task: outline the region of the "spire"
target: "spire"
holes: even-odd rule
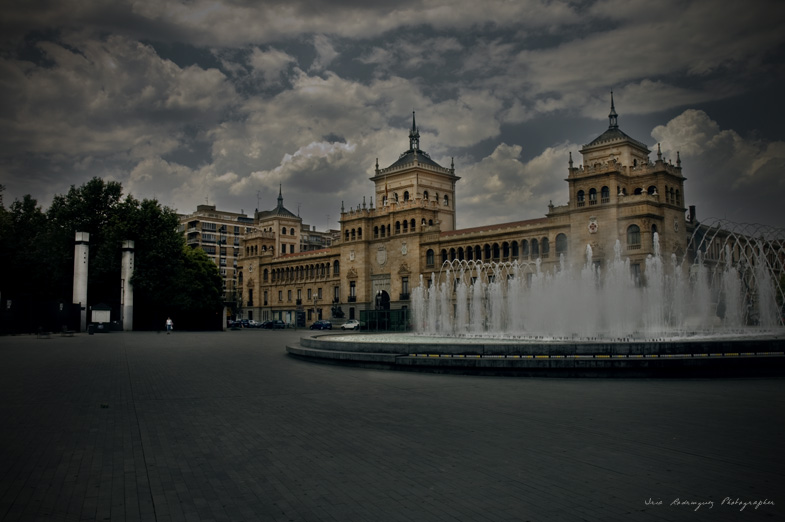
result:
[[[660,143],[658,143],[658,151],[657,153],[658,161],[661,161],[662,159],[662,155],[661,150]]]
[[[677,151],[677,163],[676,163],[679,168],[681,167],[681,161],[679,153],[679,151]]]
[[[415,121],[415,112],[413,111],[412,123],[412,127],[410,131],[409,137],[410,141],[410,151],[419,151],[419,137],[420,137]]]
[[[609,114],[609,119],[610,123],[609,128],[618,128],[618,124],[617,120],[618,116],[615,110],[614,102],[613,97],[613,91],[611,91],[611,110]]]
[[[573,167],[573,161],[571,151],[569,153],[569,168],[572,169]]]
[[[282,184],[279,184],[279,195],[277,199],[278,201],[278,207],[281,208],[283,207],[282,187]]]

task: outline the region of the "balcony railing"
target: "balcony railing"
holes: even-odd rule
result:
[[[356,302],[357,298],[356,296],[349,296],[347,301],[351,303]]]

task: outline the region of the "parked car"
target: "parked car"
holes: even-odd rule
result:
[[[268,322],[266,323],[268,323],[265,327],[265,328],[270,329],[284,329],[286,328],[286,324],[284,321],[280,320],[273,320]]]
[[[240,319],[240,324],[242,327],[243,328],[249,328],[250,326],[250,321],[247,319],[242,319],[241,321]]]
[[[359,330],[360,326],[360,322],[356,319],[352,319],[347,321],[342,325],[341,324],[341,329],[348,330]]]
[[[258,328],[266,329],[271,328],[270,324],[271,326],[272,321],[266,320],[268,321],[265,321],[258,323]]]
[[[318,330],[332,329],[332,323],[328,320],[318,320],[309,326],[311,330],[320,329]]]

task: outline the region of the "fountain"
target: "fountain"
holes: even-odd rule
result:
[[[492,373],[541,373],[544,368],[562,374],[603,373],[625,369],[624,375],[665,370],[705,372],[709,369],[734,372],[748,367],[780,372],[785,368],[785,329],[783,325],[785,306],[785,242],[782,231],[751,225],[735,225],[717,221],[701,223],[688,241],[692,260],[662,257],[657,233],[653,234],[652,254],[647,257],[642,278],[634,276],[617,240],[613,257],[603,269],[595,260],[591,246],[586,245],[583,266],[569,268],[563,256],[551,271],[543,270],[540,258],[533,261],[482,262],[474,260],[448,260],[428,279],[421,277],[411,296],[413,333],[303,338],[297,347],[286,347],[292,354],[373,366],[482,370]]]
[[[542,271],[540,262],[484,262],[460,260],[446,261],[428,282],[422,278],[412,297],[413,323],[416,333],[429,336],[535,339],[615,340],[620,339],[652,340],[770,334],[782,327],[782,319],[783,287],[775,284],[777,274],[784,274],[782,248],[774,255],[766,250],[771,245],[759,239],[747,248],[725,241],[721,248],[711,247],[722,255],[708,263],[702,246],[698,245],[696,262],[686,267],[672,256],[669,270],[660,253],[658,236],[654,233],[653,253],[645,261],[645,281],[636,281],[631,274],[628,260],[622,259],[620,242],[616,241],[613,258],[605,272],[594,264],[591,247],[587,245],[585,264],[578,270],[568,270],[563,255],[556,269],[548,273]]]

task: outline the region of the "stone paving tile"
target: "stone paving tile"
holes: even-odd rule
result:
[[[781,449],[785,403],[782,379],[646,380],[497,378],[376,371],[303,362],[286,356],[284,346],[301,335],[295,331],[241,331],[164,335],[140,332],[39,340],[33,337],[0,337],[0,522],[37,520],[156,521],[472,521],[609,520],[678,521],[772,520],[785,518],[785,455]],[[755,509],[720,505],[724,498],[775,502]],[[671,505],[675,501],[714,501],[713,509]],[[662,505],[645,505],[647,498]]]

